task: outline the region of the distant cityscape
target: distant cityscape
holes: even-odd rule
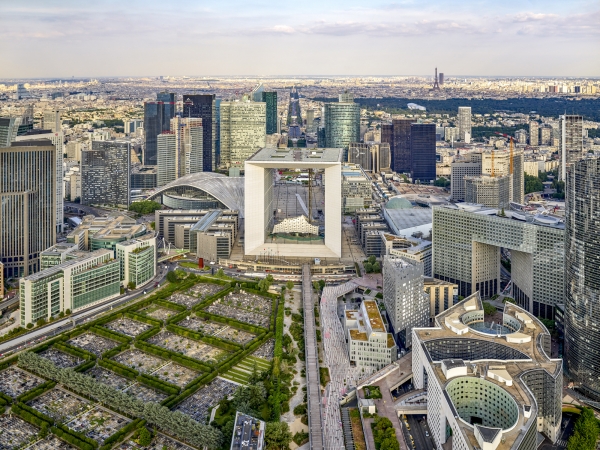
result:
[[[600,281],[597,204],[600,197],[600,78],[458,77],[434,67],[430,76],[248,77],[172,77],[1,80],[0,94],[0,448],[161,449],[320,449],[594,450],[600,429]]]

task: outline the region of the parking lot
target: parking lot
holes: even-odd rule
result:
[[[169,331],[163,331],[162,331],[148,340],[149,343],[153,344],[184,355],[204,362],[208,362],[212,364],[221,360],[227,357],[228,353],[225,351],[209,345],[200,341],[196,341],[176,334]]]
[[[101,407],[97,407],[76,418],[67,424],[69,428],[82,433],[95,440],[101,445],[109,437],[117,431],[129,423],[131,420],[109,411]]]
[[[199,390],[191,396],[184,400],[176,409],[177,410],[188,415],[200,423],[205,423],[210,408],[218,403],[222,399],[232,394],[238,387],[238,385],[217,377],[214,381]]]
[[[132,319],[126,318],[122,318],[110,322],[104,325],[104,327],[110,330],[126,335],[130,337],[135,337],[151,328],[151,325],[140,322]]]
[[[34,388],[43,382],[43,380],[29,373],[22,370],[15,366],[10,366],[10,367],[0,372],[0,392],[1,392],[14,398]]]
[[[91,333],[85,333],[71,339],[66,343],[83,349],[95,354],[96,356],[100,356],[103,353],[119,345],[119,343],[110,339]]]
[[[58,388],[55,388],[29,402],[29,406],[60,422],[66,422],[71,420],[81,414],[93,408],[93,405],[88,401],[71,393]]]
[[[14,449],[21,448],[28,442],[30,442],[34,439],[38,432],[36,428],[28,423],[17,417],[5,414],[0,416],[0,449]]]
[[[67,368],[76,367],[84,361],[80,359],[58,350],[52,347],[51,347],[39,353],[39,357],[40,356],[47,359],[59,368]]]

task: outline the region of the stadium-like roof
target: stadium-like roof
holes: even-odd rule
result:
[[[183,176],[164,186],[156,190],[148,199],[153,199],[162,194],[176,187],[186,187],[199,190],[204,192],[215,198],[230,209],[239,211],[240,216],[243,216],[244,210],[244,177],[230,177],[222,174],[211,172],[200,172]]]

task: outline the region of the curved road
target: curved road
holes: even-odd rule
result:
[[[104,303],[73,314],[67,318],[61,319],[39,329],[35,329],[30,332],[0,344],[0,358],[11,352],[33,345],[37,344],[41,341],[67,330],[106,311],[130,301],[148,293],[155,289],[154,284],[162,282],[165,278],[168,271],[171,270],[174,263],[166,263],[161,265],[156,276],[150,283],[146,284],[147,288],[142,288]]]

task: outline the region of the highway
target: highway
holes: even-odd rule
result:
[[[93,307],[73,314],[67,318],[61,319],[54,322],[39,329],[34,329],[30,332],[0,344],[0,353],[1,357],[8,356],[7,354],[38,343],[48,338],[65,331],[71,329],[75,326],[93,318],[98,315],[155,290],[154,286],[157,282],[160,283],[164,280],[168,271],[172,269],[173,263],[168,263],[165,265],[161,265],[155,278],[148,284],[146,288],[140,288],[130,293]]]

